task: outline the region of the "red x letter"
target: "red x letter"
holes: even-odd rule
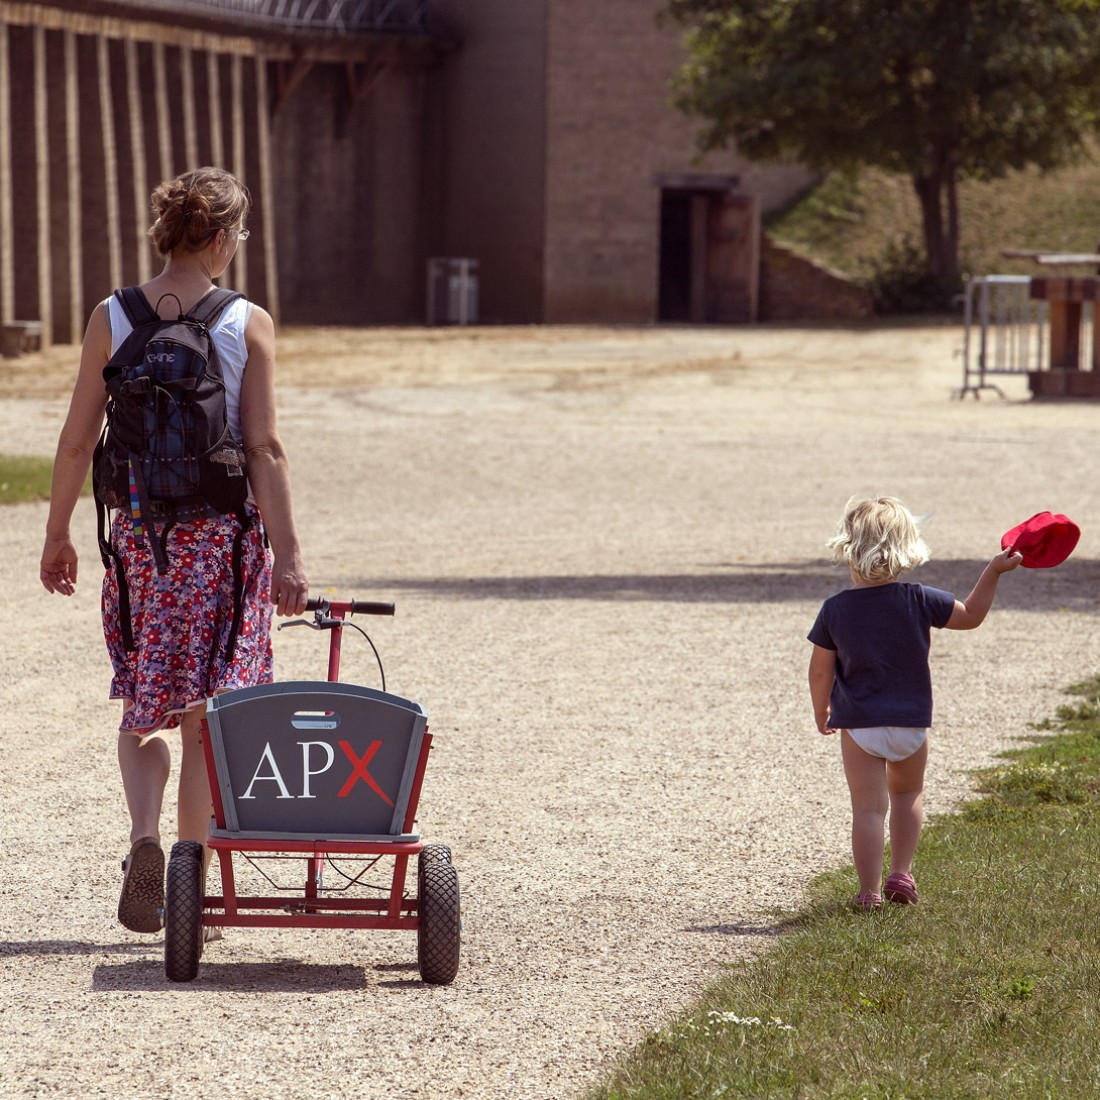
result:
[[[387,797],[366,768],[369,763],[382,744],[380,740],[373,741],[362,757],[358,758],[355,752],[348,742],[340,740],[339,745],[352,764],[354,769],[336,797],[346,798],[357,780],[361,779],[380,797],[390,806],[394,805],[391,799]]]

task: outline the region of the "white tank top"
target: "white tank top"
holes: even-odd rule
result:
[[[248,355],[245,339],[245,331],[251,317],[253,304],[244,298],[238,298],[224,308],[210,331],[216,346],[226,385],[226,400],[228,424],[234,440],[239,443],[243,442],[240,418],[241,388]],[[111,336],[111,349],[112,355],[133,329],[119,300],[113,294],[105,303]]]

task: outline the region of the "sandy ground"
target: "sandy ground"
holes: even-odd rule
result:
[[[451,844],[461,878],[465,926],[462,968],[452,987],[428,988],[418,980],[412,934],[237,930],[207,952],[195,983],[166,984],[160,938],[128,934],[113,919],[127,827],[114,760],[115,706],[105,699],[108,671],[98,625],[98,568],[90,503],[76,519],[85,572],[74,599],[48,598],[36,584],[44,504],[5,508],[0,543],[10,583],[0,596],[3,801],[0,1093],[7,1097],[379,1097],[576,1098],[621,1053],[691,1000],[726,962],[767,946],[775,913],[798,907],[811,874],[848,861],[848,814],[837,743],[815,733],[805,687],[806,633],[820,602],[845,580],[823,557],[822,545],[850,493],[890,491],[934,515],[927,533],[936,556],[919,578],[965,595],[1007,528],[1042,508],[1070,513],[1085,531],[1077,555],[1058,571],[1018,571],[1004,579],[993,615],[979,632],[936,635],[932,659],[938,700],[927,798],[931,812],[948,811],[968,790],[967,775],[1062,702],[1062,687],[1096,671],[1100,524],[1094,403],[1031,403],[1022,380],[1009,380],[1007,399],[949,400],[961,373],[958,328],[544,329],[285,332],[280,343],[282,431],[292,455],[298,520],[316,593],[396,600],[398,617],[371,625],[392,690],[423,702],[437,739],[420,811],[424,838]],[[63,413],[73,348],[0,365],[2,451],[50,454]],[[318,634],[290,630],[276,636],[280,678],[323,676]],[[375,684],[372,658],[348,636],[345,678]]]

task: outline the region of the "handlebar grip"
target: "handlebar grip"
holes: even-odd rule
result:
[[[346,613],[357,614],[391,616],[395,615],[395,605],[391,602],[369,601],[335,601],[319,598],[310,598],[306,604],[306,610],[312,612],[323,608],[338,609]]]
[[[393,602],[370,601],[351,601],[351,614],[358,614],[391,616],[395,615],[395,606]]]

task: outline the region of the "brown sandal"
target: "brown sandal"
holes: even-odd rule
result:
[[[123,863],[124,878],[118,906],[118,919],[123,926],[134,932],[151,933],[159,931],[163,926],[165,857],[156,837],[141,837],[132,845],[129,855]]]

